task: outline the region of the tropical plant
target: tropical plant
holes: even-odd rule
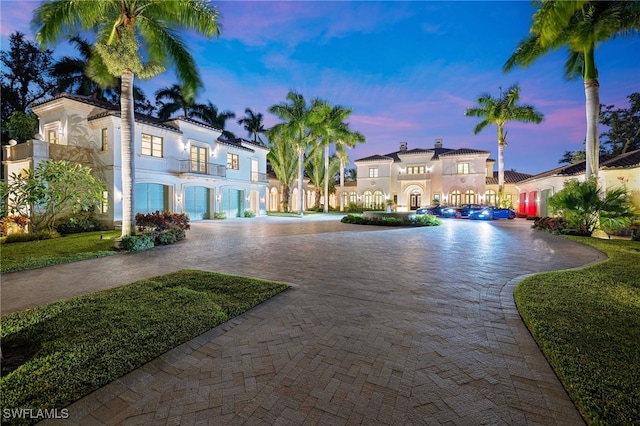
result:
[[[493,98],[490,94],[486,93],[479,96],[477,100],[477,106],[469,108],[465,111],[465,116],[477,117],[483,120],[474,127],[474,134],[477,134],[486,127],[493,124],[497,125],[498,131],[498,196],[500,205],[503,206],[504,200],[504,149],[507,145],[506,134],[504,127],[507,122],[514,121],[529,123],[541,123],[544,117],[543,114],[535,110],[532,105],[522,104],[518,104],[520,97],[520,89],[518,85],[514,84],[505,91],[501,93],[499,98]]]
[[[593,176],[583,182],[573,179],[566,182],[564,188],[549,198],[548,204],[552,211],[565,219],[569,230],[578,235],[590,235],[597,229],[603,229],[607,231],[613,231],[629,225],[636,215],[630,200],[628,190],[624,187],[619,187],[603,192],[598,183],[597,179]]]
[[[315,192],[314,209],[318,210],[320,207],[320,202],[323,192],[325,196],[324,208],[325,212],[329,202],[329,194],[335,191],[335,180],[331,178],[339,171],[340,163],[340,159],[335,154],[329,158],[329,170],[327,175],[325,167],[325,154],[318,146],[309,153],[306,159],[306,168],[309,179],[315,187]],[[324,186],[328,183],[328,189]]]
[[[227,120],[235,118],[235,113],[229,110],[219,111],[218,107],[209,101],[205,104],[196,104],[191,107],[190,117],[196,118],[209,125],[217,129],[222,131],[222,135],[227,139],[235,139],[235,136],[232,132],[225,130]]]
[[[340,211],[344,211],[344,199],[342,195],[344,192],[345,170],[345,166],[348,162],[348,156],[346,148],[354,148],[357,144],[366,142],[366,139],[363,134],[349,129],[348,125],[345,125],[345,132],[340,132],[335,141],[336,152],[340,160],[340,174],[339,178],[340,188]],[[353,168],[347,170],[347,178],[356,181],[357,169]]]
[[[92,175],[90,169],[81,165],[64,161],[49,160],[41,162],[33,169],[25,170],[21,173],[12,173],[4,184],[4,188],[1,192],[7,194],[7,209],[10,215],[15,215],[30,219],[31,231],[36,232],[46,229],[54,230],[56,219],[60,216],[70,212],[91,211],[99,202],[103,201],[102,192],[104,188],[103,184]]]
[[[600,135],[604,139],[604,143],[609,145],[613,154],[620,154],[640,149],[640,93],[635,92],[628,96],[629,102],[629,108],[615,108],[614,105],[601,106],[600,119],[600,123],[608,127],[608,130]]]
[[[121,78],[121,138],[123,146],[121,150],[122,184],[122,237],[131,235],[135,225],[134,206],[135,160],[134,155],[134,120],[133,83],[136,74],[139,78],[147,79],[157,75],[170,65],[174,67],[187,99],[194,99],[197,90],[202,84],[195,62],[177,31],[181,28],[195,31],[208,37],[219,35],[218,12],[206,2],[198,0],[154,1],[120,0],[87,1],[55,0],[40,5],[34,12],[32,26],[36,31],[36,41],[42,46],[56,42],[62,37],[89,30],[95,32],[97,36],[95,47],[99,57],[111,74]],[[150,61],[143,62],[142,51]]]
[[[243,125],[244,128],[253,139],[253,142],[258,143],[258,142],[262,143],[263,142],[259,135],[266,132],[263,122],[263,113],[255,113],[251,108],[246,108],[244,117],[238,120],[237,124]]]
[[[183,89],[179,84],[174,84],[171,86],[162,88],[156,91],[155,96],[158,112],[158,117],[162,120],[167,120],[176,112],[181,111],[183,117],[189,117],[194,105],[194,100],[183,95]],[[163,100],[169,100],[166,102]]]
[[[298,182],[299,206],[298,213],[302,216],[304,209],[304,193],[303,189],[304,169],[304,155],[307,149],[315,138],[311,131],[311,127],[318,124],[322,119],[322,115],[318,108],[308,104],[302,95],[294,91],[290,91],[286,98],[288,102],[283,102],[279,104],[269,107],[268,111],[278,117],[282,122],[277,124],[271,129],[277,137],[291,141],[296,148],[298,159]]]
[[[561,47],[567,47],[569,52],[564,71],[565,78],[572,80],[579,76],[583,77],[586,102],[586,120],[587,124],[586,141],[586,177],[597,176],[599,167],[598,115],[600,106],[598,72],[595,59],[595,46],[621,35],[628,35],[640,30],[640,2],[623,0],[609,1],[588,1],[584,0],[568,1],[543,0],[533,17],[533,21],[530,31],[531,35],[520,42],[515,52],[502,67],[505,72],[517,67],[527,67],[543,56]]]
[[[33,139],[38,127],[38,117],[32,112],[13,111],[6,122],[2,122],[2,129],[8,131],[10,137],[20,143]]]
[[[297,174],[297,165],[296,144],[289,138],[284,136],[280,133],[281,127],[277,127],[266,132],[271,143],[269,152],[267,154],[267,159],[281,186],[282,196],[282,204],[284,212],[289,212],[290,208],[290,199],[292,186]]]

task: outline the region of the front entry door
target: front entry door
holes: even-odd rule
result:
[[[415,210],[420,207],[421,203],[421,194],[419,193],[412,193],[410,196],[410,210]]]

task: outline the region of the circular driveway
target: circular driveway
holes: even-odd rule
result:
[[[72,424],[331,424],[571,425],[584,423],[518,316],[513,299],[513,287],[521,275],[581,266],[603,258],[598,251],[531,228],[525,220],[486,222],[450,219],[438,227],[394,228],[342,224],[335,215],[298,218],[267,217],[193,223],[186,242],[133,255],[122,255],[2,276],[3,313],[50,300],[185,268],[196,268],[289,282],[292,288],[244,314],[175,349],[68,407]]]

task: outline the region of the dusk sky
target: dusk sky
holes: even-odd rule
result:
[[[400,142],[408,142],[409,149],[432,147],[435,139],[441,138],[446,148],[471,148],[491,151],[491,158],[497,158],[497,130],[493,125],[474,136],[473,129],[479,120],[464,116],[464,109],[474,105],[479,94],[488,92],[495,96],[515,82],[521,86],[521,101],[533,105],[545,115],[543,124],[508,123],[505,168],[533,174],[555,168],[564,151],[582,148],[585,135],[585,100],[582,80],[565,81],[562,73],[567,51],[558,51],[540,60],[527,69],[502,74],[502,66],[515,49],[518,42],[528,35],[534,9],[528,1],[321,2],[214,2],[222,15],[222,35],[212,40],[184,34],[200,68],[205,87],[198,102],[212,101],[220,110],[233,110],[238,118],[227,122],[227,129],[247,139],[247,134],[236,122],[248,107],[264,114],[266,128],[278,121],[266,111],[268,107],[284,101],[289,90],[296,90],[308,99],[316,97],[354,109],[349,124],[366,136],[368,142],[350,151],[350,160],[397,151]],[[619,38],[597,47],[596,57],[599,73],[601,104],[628,107],[627,96],[640,90],[640,35],[629,38]],[[8,35],[19,30],[34,39],[29,24],[38,1],[2,1],[0,5],[2,50],[8,50]],[[175,75],[169,71],[147,82],[137,81],[150,99],[158,88],[176,83]],[[54,49],[56,56],[77,54],[61,45]]]

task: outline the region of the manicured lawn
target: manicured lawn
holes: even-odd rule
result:
[[[46,266],[112,255],[118,253],[114,249],[114,239],[120,236],[120,231],[98,231],[92,232],[67,235],[59,238],[38,241],[7,243],[0,244],[0,253],[1,257],[0,272],[4,273],[37,268]]]
[[[184,270],[140,281],[129,285],[94,293],[5,316],[0,319],[3,356],[1,386],[2,408],[23,408],[44,409],[61,408],[179,345],[224,322],[288,288],[287,284],[195,270]]]
[[[555,272],[536,275],[523,280],[515,290],[516,304],[526,324],[578,408],[589,424],[616,425],[640,425],[640,242],[574,237],[567,237],[575,241],[592,246],[608,255],[609,260],[578,271]]]

